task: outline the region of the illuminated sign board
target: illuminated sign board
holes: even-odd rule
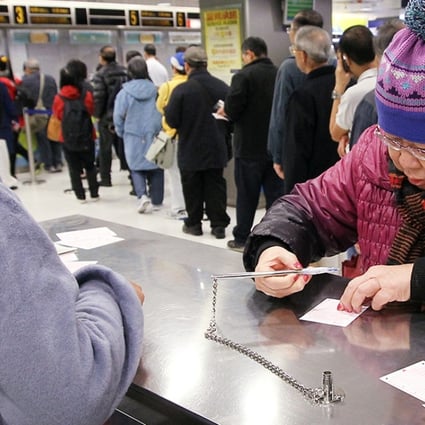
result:
[[[151,18],[173,18],[173,12],[155,11],[150,11],[142,10],[141,13],[142,18],[150,17]]]

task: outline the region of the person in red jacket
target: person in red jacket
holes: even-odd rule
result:
[[[425,285],[419,285],[415,270],[422,270],[425,253],[425,85],[425,14],[423,10],[423,0],[411,0],[406,9],[405,20],[406,28],[399,31],[385,51],[381,62],[375,91],[378,114],[378,124],[367,129],[351,152],[335,165],[316,178],[295,186],[294,191],[276,201],[250,235],[244,254],[244,263],[247,270],[266,271],[300,268],[323,257],[343,252],[357,241],[360,247],[364,275],[353,279],[343,294],[339,308],[348,311],[359,311],[363,302],[370,298],[372,308],[378,310],[391,301],[425,300]],[[280,298],[303,290],[312,276],[290,274],[282,277],[256,278],[256,288],[267,294]],[[419,261],[421,266],[414,267]]]
[[[85,80],[87,77],[87,67],[81,60],[71,60],[67,64],[60,72],[60,90],[54,99],[52,109],[53,115],[57,117],[61,122],[64,117],[64,98],[73,99],[79,99],[82,93],[85,93],[84,104],[91,117],[94,111],[94,103],[92,91],[87,86]],[[82,203],[86,202],[85,190],[82,183],[81,175],[81,171],[85,170],[91,198],[94,202],[99,199],[98,191],[97,172],[95,165],[95,143],[96,133],[93,126],[92,131],[93,142],[88,150],[82,151],[77,151],[69,149],[65,143],[63,148],[66,161],[68,165],[72,188],[78,200]],[[64,142],[64,135],[61,133],[60,141]]]
[[[4,84],[12,101],[15,101],[18,87],[21,82],[19,78],[15,77],[12,68],[9,58],[5,55],[0,55],[0,82]],[[13,148],[9,149],[10,169],[10,174],[16,178],[15,171],[16,173],[16,157],[19,153],[28,163],[28,152],[19,142],[19,138],[20,128],[24,125],[22,113],[21,115],[18,107],[19,118],[18,122],[12,122],[13,134]]]

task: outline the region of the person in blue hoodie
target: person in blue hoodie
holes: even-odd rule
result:
[[[0,267],[1,271],[0,310],[0,424],[5,425],[82,425],[103,425],[121,401],[134,378],[141,358],[143,333],[143,310],[141,304],[143,297],[140,287],[133,285],[122,276],[103,266],[95,265],[86,266],[72,275],[61,261],[52,242],[44,231],[29,214],[13,191],[0,182]]]
[[[164,196],[164,170],[146,159],[145,155],[152,143],[155,135],[161,130],[161,116],[156,107],[157,88],[149,77],[146,61],[141,57],[136,56],[129,61],[127,67],[129,76],[131,80],[125,83],[115,99],[113,116],[115,131],[124,141],[124,150],[128,165],[130,169],[135,191],[138,199],[137,209],[139,213],[146,213],[159,208],[162,204]]]

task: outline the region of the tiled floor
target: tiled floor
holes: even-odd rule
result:
[[[112,177],[113,187],[100,187],[100,199],[97,203],[89,201],[81,205],[70,190],[70,181],[66,166],[61,173],[50,173],[42,172],[36,175],[36,180],[41,182],[33,183],[29,172],[18,174],[19,185],[16,193],[37,222],[71,215],[78,214],[126,225],[158,233],[226,249],[228,240],[232,239],[232,229],[236,223],[234,207],[228,207],[227,211],[231,219],[231,224],[226,228],[226,239],[217,239],[210,234],[210,228],[208,220],[203,222],[203,236],[191,236],[182,232],[183,221],[170,218],[167,214],[169,210],[169,200],[166,180],[164,205],[162,209],[148,214],[138,214],[136,197],[128,195],[131,189],[127,172],[119,171],[118,161],[114,160],[112,168]],[[346,257],[342,255],[320,261],[317,265],[340,267],[340,261]],[[266,211],[261,207],[257,212],[254,224],[260,221]]]
[[[160,211],[156,211],[149,214],[138,214],[136,197],[128,195],[131,189],[128,178],[128,172],[118,171],[118,162],[114,161],[112,177],[113,187],[100,187],[100,200],[96,202],[87,201],[84,205],[79,203],[72,192],[65,190],[70,188],[69,174],[66,168],[60,173],[49,174],[43,171],[35,176],[37,180],[43,180],[45,182],[25,184],[24,181],[31,181],[30,173],[22,173],[18,174],[19,185],[16,193],[30,212],[38,222],[46,220],[75,214],[79,214],[136,227],[142,229],[160,233],[228,249],[225,244],[232,238],[231,230],[235,224],[235,211],[234,207],[228,207],[228,213],[231,217],[231,223],[226,230],[226,239],[217,239],[210,234],[210,228],[208,220],[203,222],[204,236],[193,236],[182,233],[183,221],[167,217],[169,206],[166,183],[166,193],[163,207]],[[256,221],[260,220],[264,213],[264,209],[258,209]]]

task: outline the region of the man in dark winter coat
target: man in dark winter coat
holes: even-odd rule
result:
[[[267,148],[267,142],[269,123],[277,68],[267,56],[267,45],[263,39],[256,37],[248,37],[242,44],[242,59],[245,65],[232,79],[230,91],[225,100],[224,113],[234,124],[234,131],[235,169],[234,174],[237,191],[236,210],[237,223],[233,230],[234,240],[228,241],[228,247],[237,251],[242,251],[252,226],[262,189],[266,199],[266,208],[270,207],[275,200],[283,194],[283,182],[274,172],[272,158]]]
[[[92,82],[94,90],[95,111],[94,116],[99,119],[99,152],[98,157],[101,186],[112,186],[111,177],[112,145],[114,147],[121,163],[121,169],[128,169],[123,152],[122,142],[115,133],[113,127],[113,110],[115,98],[122,86],[128,79],[126,68],[116,62],[116,54],[115,49],[111,46],[103,46],[100,51],[99,63],[101,67],[94,76]]]
[[[184,58],[188,81],[177,86],[173,91],[165,111],[165,118],[170,127],[178,129],[178,164],[181,175],[184,198],[188,217],[185,221],[183,228],[183,232],[197,236],[202,235],[202,222],[204,207],[211,224],[211,232],[217,239],[225,238],[225,228],[230,222],[230,218],[226,212],[227,197],[226,182],[223,176],[223,170],[227,163],[226,137],[224,120],[217,119],[213,116],[214,106],[218,101],[224,99],[229,89],[228,85],[211,75],[207,70],[207,54],[201,47],[193,46],[186,50]]]
[[[316,26],[303,26],[297,32],[293,51],[298,68],[308,76],[303,85],[295,89],[289,100],[286,115],[286,137],[283,141],[283,149],[285,153],[282,161],[285,178],[285,192],[289,193],[296,183],[300,183],[317,176],[337,162],[339,157],[329,131],[329,122],[333,101],[330,96],[335,85],[335,67],[329,64],[330,60],[334,54],[330,36],[325,30]]]

